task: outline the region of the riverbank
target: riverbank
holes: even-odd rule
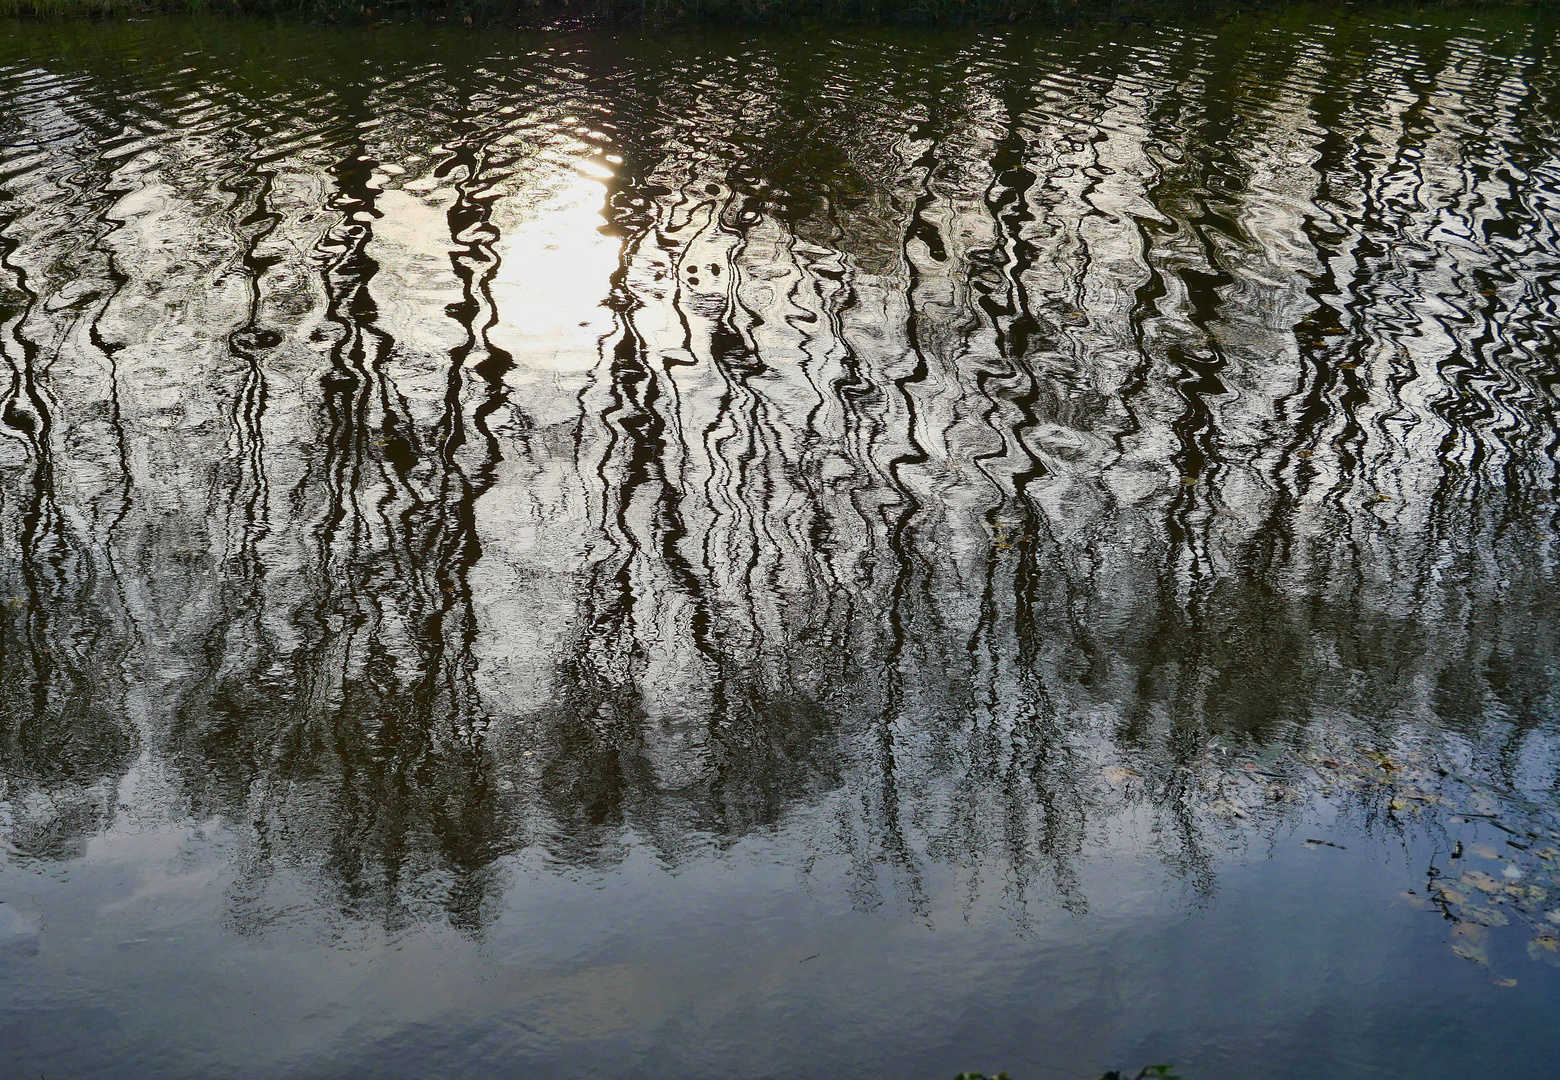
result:
[[[110,19],[158,14],[232,14],[298,18],[327,23],[367,23],[384,21],[451,22],[472,25],[588,26],[637,25],[747,25],[802,21],[856,24],[962,25],[1009,22],[1032,18],[1062,22],[1108,20],[1142,24],[1162,19],[1293,6],[1283,0],[0,0],[0,14],[29,17]],[[1545,0],[1383,0],[1372,7],[1399,7],[1417,14],[1429,8],[1541,8]],[[1328,6],[1343,8],[1365,6],[1357,3],[1339,2]]]

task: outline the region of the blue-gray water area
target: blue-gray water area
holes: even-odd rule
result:
[[[953,32],[810,28],[656,36],[174,19],[6,22],[0,66],[0,1076],[699,1078],[1077,1078],[1165,1063],[1186,1079],[1549,1076],[1560,1059],[1560,574],[1560,46],[1553,17],[1531,9],[1284,8],[1175,24],[1029,24]]]

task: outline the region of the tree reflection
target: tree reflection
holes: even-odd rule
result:
[[[28,320],[38,305],[24,270],[14,261],[17,244],[4,238],[5,219],[0,219],[0,272],[5,290],[0,316],[7,379],[0,391],[0,432],[7,450],[6,484],[0,498],[0,781],[8,811],[7,840],[17,855],[58,861],[80,856],[86,844],[114,815],[117,781],[134,755],[137,738],[125,715],[122,672],[133,638],[111,588],[107,587],[85,531],[72,521],[58,498],[56,412],[44,375],[47,360]]]
[[[794,826],[845,869],[854,901],[928,911],[927,870],[941,862],[1020,913],[1045,898],[1085,911],[1084,865],[1117,828],[1205,896],[1223,845],[1300,819],[1324,790],[1366,812],[1385,789],[1333,778],[1410,744],[1426,772],[1467,759],[1503,792],[1531,787],[1554,717],[1554,395],[1540,357],[1553,339],[1552,237],[1528,182],[1488,166],[1515,154],[1533,172],[1553,91],[1534,82],[1521,102],[1471,87],[1465,103],[1515,132],[1499,147],[1436,105],[1450,54],[1427,46],[1392,97],[1367,84],[1365,59],[1287,38],[1065,57],[999,35],[907,45],[889,58],[840,48],[804,65],[767,52],[625,64],[610,53],[436,72],[396,59],[377,84],[324,65],[329,129],[273,133],[258,98],[224,97],[226,142],[179,144],[231,200],[195,214],[230,245],[224,277],[242,297],[220,329],[222,424],[208,501],[173,514],[212,543],[200,646],[173,664],[148,729],[194,819],[222,818],[245,838],[233,903],[245,928],[266,926],[279,874],[307,875],[339,912],[397,928],[434,913],[475,935],[497,907],[508,857],[528,849],[563,867],[609,868],[644,843],[668,866]],[[34,339],[12,332],[6,419],[29,464],[7,474],[16,603],[4,615],[5,761],[11,784],[107,784],[127,769],[134,744],[103,675],[133,647],[127,612],[106,599],[92,560],[130,545],[75,535],[61,504]],[[574,281],[610,313],[594,368],[577,378],[517,349],[499,296],[505,231],[547,205],[539,193],[584,163],[604,180],[602,228],[620,256],[610,280]],[[1505,188],[1510,210],[1498,227],[1444,157]],[[170,576],[169,552],[151,544],[140,577]],[[123,259],[114,292],[144,286]]]

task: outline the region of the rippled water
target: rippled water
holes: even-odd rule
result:
[[[1202,25],[942,34],[554,37],[177,22],[7,25],[0,46],[0,799],[0,1075],[28,1076],[946,1077],[970,1068],[1060,1079],[1165,1060],[1206,1078],[1545,1075],[1560,1058],[1560,713],[1556,526],[1560,519],[1560,46],[1552,19],[1489,12],[1408,26],[1336,10]]]

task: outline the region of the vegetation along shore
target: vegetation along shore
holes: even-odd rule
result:
[[[477,26],[503,25],[580,27],[593,26],[708,24],[754,25],[781,22],[894,23],[916,25],[957,25],[1010,22],[1033,17],[1058,22],[1112,20],[1143,25],[1162,19],[1292,6],[1284,0],[0,0],[0,14],[28,17],[118,18],[160,14],[226,14],[299,18],[327,23],[370,23],[386,21],[454,22]],[[1431,9],[1555,8],[1554,0],[1362,0],[1374,7],[1397,7],[1416,15]],[[1363,6],[1351,0],[1335,0],[1325,5],[1342,9]]]

